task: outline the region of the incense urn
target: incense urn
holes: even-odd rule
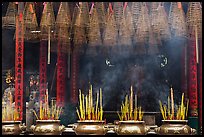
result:
[[[76,126],[73,126],[73,130],[75,131],[76,135],[105,135],[107,132],[108,128],[105,124],[105,121],[91,120],[84,120],[82,121],[76,121],[78,122],[74,125]]]
[[[155,132],[160,135],[177,135],[175,134],[182,135],[194,135],[196,134],[196,130],[192,128],[187,125],[188,120],[162,120],[162,122],[163,124],[159,127],[155,129]]]
[[[36,124],[35,126],[33,125],[31,126],[31,130],[34,134],[35,135],[61,135],[63,130],[64,130],[65,126],[61,125],[60,127],[60,120],[36,120]]]
[[[26,126],[23,124],[21,124],[21,121],[2,121],[2,135],[20,135],[20,133],[26,129]]]
[[[115,122],[114,132],[115,130],[116,134],[121,135],[145,135],[149,132],[150,128],[146,126],[145,125],[144,121],[136,121],[132,120],[129,120],[125,121],[121,121]]]

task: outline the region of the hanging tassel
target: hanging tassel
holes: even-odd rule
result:
[[[89,14],[92,14],[93,9],[94,5],[94,2],[92,2],[92,4]]]
[[[50,64],[50,26],[48,29],[48,62],[46,63]]]
[[[128,2],[125,2],[123,10],[124,12],[128,4]]]
[[[113,11],[111,3],[109,3],[110,14],[111,13],[113,13]]]
[[[177,2],[178,8],[181,9],[182,7],[182,6],[181,2]]]

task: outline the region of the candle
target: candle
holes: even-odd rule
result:
[[[172,110],[172,115],[174,119],[174,105],[173,92],[173,88],[171,87],[170,91],[171,89],[171,98]]]

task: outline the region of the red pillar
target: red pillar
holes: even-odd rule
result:
[[[188,82],[188,86],[189,102],[189,108],[190,116],[193,117],[198,117],[198,90],[197,86],[198,88],[197,74],[197,70],[196,53],[196,44],[195,40],[191,40],[190,42],[189,40],[189,55],[188,62],[189,64],[188,77],[189,75],[188,80],[189,80]]]
[[[58,41],[57,52],[57,100],[56,100],[58,105],[63,107],[65,102],[65,98],[66,82],[66,53],[64,53],[62,47],[63,45],[61,40],[59,37]]]
[[[45,97],[47,85],[47,41],[45,40],[41,40],[40,43],[40,61],[39,65],[40,63],[39,70],[40,80],[39,85],[40,95],[39,100],[43,102],[43,104],[45,100],[44,96]]]
[[[19,115],[19,120],[22,120],[23,118],[23,91],[24,73],[24,27],[23,14],[22,12],[17,15],[16,18],[16,41],[15,58],[15,108],[19,110],[20,116]]]
[[[76,50],[74,50],[72,54],[72,58],[71,73],[71,102],[75,104],[78,102],[78,81],[79,65],[79,58],[78,51]]]

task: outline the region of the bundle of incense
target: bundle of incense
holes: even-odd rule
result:
[[[36,110],[33,110],[34,114],[38,120],[47,120],[51,119],[54,120],[58,120],[60,117],[60,115],[62,111],[62,107],[56,105],[56,101],[55,104],[52,99],[51,103],[52,101],[51,106],[50,108],[48,101],[47,100],[47,99],[46,100],[44,104],[43,104],[41,100],[40,102],[39,117],[38,116],[36,112],[34,111]],[[47,96],[46,94],[46,98],[48,97]]]
[[[127,121],[125,120],[132,120],[139,121],[137,120],[141,121],[143,117],[144,112],[142,110],[141,106],[139,107],[137,107],[137,95],[135,95],[135,105],[133,110],[133,91],[131,87],[131,89],[130,97],[129,99],[127,94],[125,97],[125,103],[122,102],[121,109],[121,116],[118,112],[119,119],[122,121],[123,120]]]
[[[189,100],[187,100],[186,106],[185,108],[184,101],[184,93],[182,93],[181,105],[180,104],[177,108],[176,106],[176,110],[177,110],[175,114],[172,112],[171,114],[170,110],[170,106],[169,103],[170,105],[169,96],[168,99],[168,107],[167,109],[165,105],[163,106],[161,101],[159,100],[160,109],[163,119],[165,120],[169,119],[167,120],[185,120],[186,116],[187,118],[187,114],[188,108]],[[168,112],[166,112],[167,110]],[[168,113],[168,115],[166,114]]]
[[[76,108],[76,112],[79,119],[79,120],[83,121],[84,120],[102,120],[103,116],[102,99],[102,90],[100,87],[100,92],[97,92],[97,97],[95,107],[93,104],[92,89],[92,85],[91,85],[89,90],[88,95],[85,96],[85,95],[81,93],[81,90],[79,90],[79,108],[80,109]],[[100,105],[98,105],[98,104],[100,100]]]
[[[173,92],[173,88],[171,87],[170,91],[171,89],[171,103],[172,105],[171,104],[172,108],[172,115],[174,118],[174,101]]]

